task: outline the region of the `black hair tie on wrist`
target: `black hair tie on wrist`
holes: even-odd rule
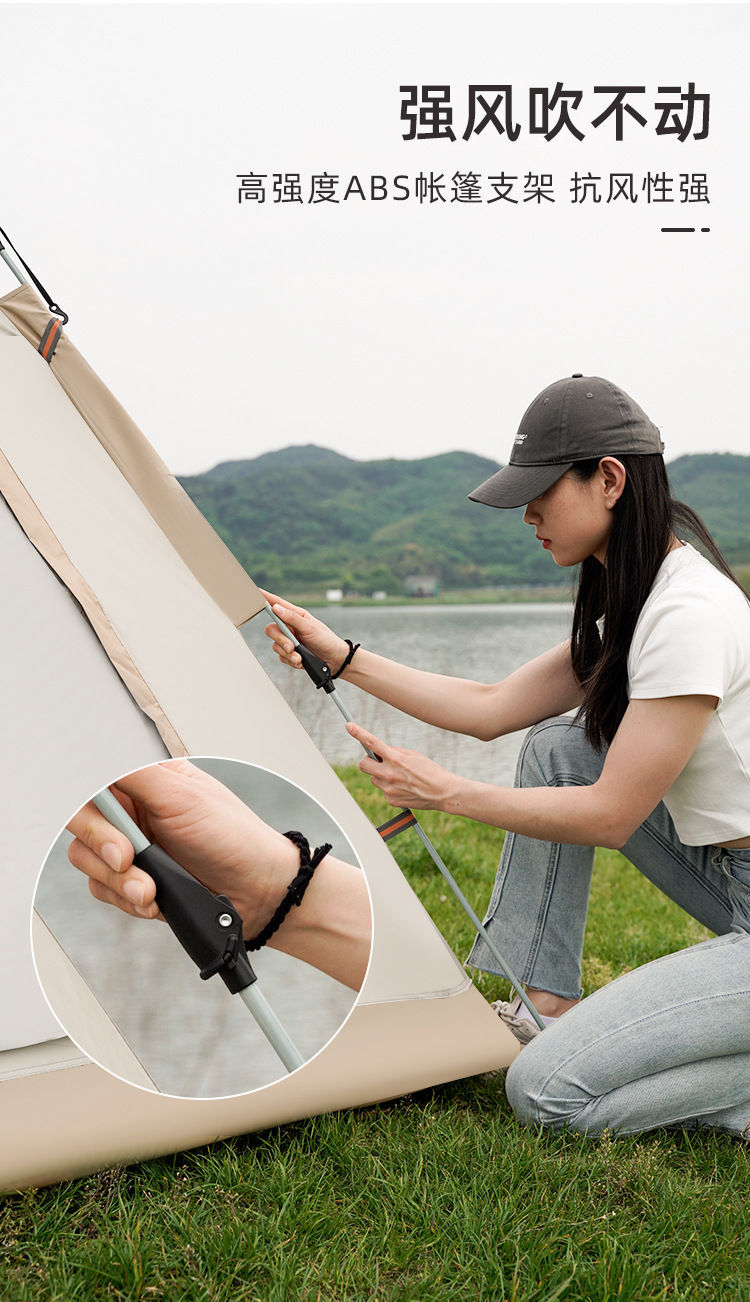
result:
[[[345,640],[349,648],[349,652],[337,671],[331,675],[331,679],[334,680],[340,677],[344,670],[350,663],[356,651],[360,648],[361,644],[355,644],[348,638],[343,640]]]
[[[281,926],[293,906],[301,904],[305,892],[319,863],[332,850],[332,845],[327,843],[317,848],[311,856],[309,842],[300,832],[288,831],[283,834],[297,846],[300,856],[300,870],[288,887],[285,896],[269,922],[254,938],[245,942],[245,951],[256,951],[263,947]]]

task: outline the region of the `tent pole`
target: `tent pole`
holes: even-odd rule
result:
[[[0,241],[0,257],[4,261],[21,285],[25,285],[29,283],[27,279],[23,274],[15,262]]]
[[[61,319],[62,326],[66,325],[69,319],[67,313],[53,300],[39,280],[15,247],[5,231],[0,226],[0,256],[22,285],[32,284],[49,308],[50,312]],[[16,258],[11,258],[8,248],[12,249]],[[23,272],[18,267],[19,262]]]
[[[255,1019],[258,1025],[267,1038],[289,1072],[293,1071],[302,1066],[305,1060],[269,1004],[256,982],[240,991],[239,995]]]
[[[256,976],[245,958],[245,965],[249,974],[246,984],[235,989],[255,1019],[259,1027],[288,1071],[293,1071],[304,1064],[305,1060],[293,1042],[258,986]],[[93,797],[93,802],[109,823],[123,834],[133,846],[136,856],[153,848],[151,843],[109,790],[105,789]],[[213,902],[213,897],[210,891],[191,877],[192,882]],[[181,939],[179,931],[174,928],[177,939]],[[241,921],[235,910],[235,916],[241,926]],[[228,912],[224,916],[227,920],[231,920]],[[244,945],[241,951],[244,957]],[[145,863],[145,871],[149,870]],[[226,897],[216,897],[222,900]]]
[[[112,826],[122,833],[131,843],[136,854],[140,853],[149,847],[149,840],[108,789],[105,789],[93,797],[93,802],[97,808]]]
[[[410,815],[417,833],[431,858],[466,914],[494,957],[502,972],[509,981],[539,1028],[545,1029],[541,1016],[531,1002],[523,989],[519,980],[502,957],[487,931],[411,810],[403,809],[402,813]],[[317,686],[323,686],[347,722],[355,722],[351,714],[337,694],[326,665],[327,675],[314,676],[303,657],[303,666]],[[294,633],[274,612],[269,602],[265,600],[264,605],[272,619],[298,650],[302,649],[302,645]],[[360,743],[370,758],[378,759],[374,752],[364,744]]]

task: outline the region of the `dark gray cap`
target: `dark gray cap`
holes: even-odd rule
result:
[[[579,460],[627,453],[643,455],[664,452],[659,431],[636,402],[607,379],[574,374],[547,387],[533,400],[525,412],[516,435],[508,465],[494,474],[469,495],[470,499],[495,507],[512,508],[525,505],[547,490]]]

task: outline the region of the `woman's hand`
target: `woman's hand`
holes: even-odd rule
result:
[[[294,877],[299,856],[291,841],[267,825],[224,785],[185,759],[151,765],[122,778],[111,791],[145,834],[212,891],[228,894],[244,919],[246,937],[254,935],[272,915],[289,881]],[[89,801],[67,825],[74,837],[67,854],[72,864],[88,877],[92,896],[137,917],[159,917],[154,880],[134,864],[132,844]]]
[[[381,790],[390,804],[398,807],[424,809],[442,809],[451,798],[457,780],[454,775],[418,752],[390,746],[357,724],[347,723],[347,730],[350,735],[374,752],[378,758],[372,759],[368,756],[359,763],[360,770],[370,776],[373,784]]]
[[[309,612],[284,600],[276,595],[261,589],[275,613],[290,629],[301,643],[329,665],[332,673],[336,672],[348,654],[349,648],[347,642]],[[269,623],[263,631],[271,639],[274,651],[282,662],[292,668],[301,668],[301,658],[284,632],[274,623]]]
[[[185,759],[150,765],[119,780],[110,790],[146,835],[214,893],[226,893],[243,918],[245,939],[254,938],[271,919],[299,870],[300,853],[293,841],[271,828],[224,785]],[[359,989],[367,968],[371,939],[371,916],[368,890],[363,871],[328,854],[318,866],[299,907],[293,908],[268,944],[305,961],[354,989]],[[159,917],[154,879],[133,864],[133,845],[90,803],[82,807],[68,825],[75,838],[67,851],[72,864],[88,877],[92,896],[137,917]]]

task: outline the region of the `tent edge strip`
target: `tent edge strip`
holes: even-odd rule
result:
[[[162,1092],[120,1026],[109,1013],[75,961],[65,948],[35,904],[32,910],[32,935],[34,939],[32,946],[37,974],[40,961],[45,964],[52,962],[64,965],[80,985],[91,1007],[96,1008],[97,1014],[111,1028],[111,1032],[124,1047],[124,1051],[133,1059],[145,1078],[140,1081],[128,1080],[123,1074],[119,1077],[135,1087],[153,1089],[157,1094]],[[77,1041],[69,1036],[73,1044],[77,1046]],[[42,983],[43,991],[47,983]],[[112,1074],[120,1074],[114,1070]]]
[[[115,670],[139,708],[151,719],[171,756],[187,756],[188,750],[157,698],[112,626],[98,598],[65,551],[56,535],[4,454],[0,450],[0,491],[27,539],[78,603]]]

